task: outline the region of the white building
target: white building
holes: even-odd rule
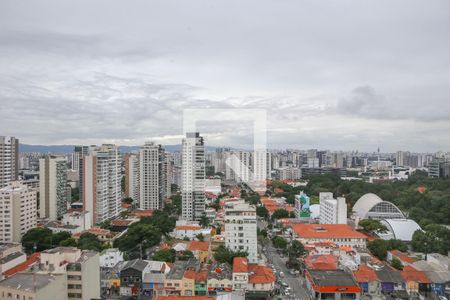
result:
[[[91,211],[91,223],[96,224],[112,218],[118,216],[121,210],[121,158],[117,146],[113,145],[103,145],[99,147],[94,147],[89,155],[83,158],[83,207],[85,211]]]
[[[205,192],[215,194],[213,195],[217,195],[221,193],[221,179],[219,178],[217,179],[206,179],[205,182]]]
[[[247,151],[235,151],[231,152],[227,152],[226,157],[227,157],[226,162],[226,180],[233,180],[237,182],[248,182],[251,178],[250,174],[251,168],[251,153]]]
[[[165,153],[163,147],[152,142],[146,142],[144,146],[140,148],[139,157],[139,165],[140,163],[139,172],[140,176],[139,183],[140,188],[139,197],[139,204],[140,208],[157,210],[163,207],[164,200],[167,194],[167,162]]]
[[[296,167],[289,166],[287,167],[283,167],[276,170],[278,179],[281,180],[297,180],[301,179],[301,169]]]
[[[347,207],[345,198],[339,197],[336,199],[333,198],[333,194],[328,192],[322,192],[319,194],[320,202],[320,215],[319,220],[321,224],[347,224]]]
[[[116,248],[110,248],[101,253],[100,258],[100,267],[106,267],[111,268],[117,265],[117,263],[124,261],[123,253],[118,249]]]
[[[78,226],[77,230],[75,231],[80,232],[92,228],[91,217],[91,213],[87,211],[71,211],[63,215],[63,217],[61,221],[62,225],[67,225]]]
[[[199,220],[204,213],[205,209],[205,158],[204,141],[198,132],[194,133],[186,133],[186,137],[182,141],[182,183],[181,187],[182,197],[182,219],[187,220]]]
[[[126,154],[124,158],[125,176],[125,197],[129,197],[133,199],[137,203],[139,200],[139,192],[140,187],[139,182],[139,160],[138,155],[134,154]]]
[[[248,259],[250,263],[257,263],[257,230],[256,209],[254,205],[250,205],[242,200],[225,203],[225,246],[234,251],[242,250],[248,253]]]
[[[174,232],[174,234],[175,238],[180,239],[188,238],[192,240],[193,239],[195,239],[197,235],[201,234],[205,235],[204,231],[197,221],[192,221],[180,220],[176,222],[176,226]],[[210,235],[210,228],[209,230],[208,229]]]
[[[40,195],[39,193],[40,201],[40,218],[47,218],[50,220],[56,220],[61,218],[67,210],[68,199],[67,186],[67,162],[63,156],[47,156],[39,160],[40,172],[39,178],[40,182]]]
[[[27,186],[15,181],[9,183],[6,187],[0,189],[0,221],[0,242],[20,242],[22,237],[28,230],[36,227],[37,223],[37,197],[36,192]]]
[[[6,186],[10,181],[14,181],[18,179],[18,175],[19,145],[19,140],[13,137],[7,136],[0,136],[0,188]]]

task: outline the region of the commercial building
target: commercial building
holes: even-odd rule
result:
[[[353,299],[357,300],[360,299],[361,288],[360,287],[351,274],[347,273],[342,270],[307,270],[305,274],[306,279],[305,281],[307,289],[310,295],[311,299],[333,299],[337,300],[344,299]]]
[[[246,251],[248,254],[248,261],[251,263],[257,263],[257,229],[256,210],[255,206],[250,205],[242,200],[239,201],[227,202],[225,205],[225,215],[224,219],[225,223],[225,246],[234,251]]]
[[[0,188],[6,186],[10,181],[14,181],[18,179],[19,161],[19,140],[14,137],[10,136],[0,136]]]
[[[61,218],[66,213],[68,204],[67,181],[67,164],[66,159],[62,156],[47,156],[39,160],[40,164],[40,173],[39,177],[40,181],[40,195],[39,193],[40,201],[40,218],[47,218],[50,220],[56,220]]]
[[[37,223],[37,197],[36,192],[27,186],[16,181],[12,181],[6,186],[0,189],[0,221],[0,242],[20,242],[22,237],[28,230],[36,227]]]
[[[249,264],[247,259],[243,257],[235,257],[233,260],[233,271],[232,275],[233,283],[233,291],[241,291],[245,293],[246,297],[251,299],[256,298],[263,299],[267,299],[271,297],[275,288],[276,277],[271,268],[262,265],[254,264]]]
[[[324,192],[319,193],[320,205],[320,216],[319,218],[320,224],[347,224],[347,207],[345,198],[339,197],[336,199],[333,198],[333,193]]]
[[[118,216],[121,210],[121,160],[118,148],[114,145],[106,144],[99,147],[94,147],[91,151],[91,153],[83,158],[83,178],[82,182],[83,210],[91,212],[91,224],[96,224],[112,218]]]
[[[193,133],[186,133],[186,137],[182,141],[182,183],[181,187],[182,199],[182,219],[187,220],[199,220],[204,215],[205,209],[205,158],[204,141],[198,132]]]
[[[124,178],[125,182],[124,197],[128,197],[133,199],[135,203],[138,203],[139,199],[140,188],[139,179],[139,159],[138,155],[134,154],[126,154],[124,157],[124,163],[125,173]]]
[[[297,239],[304,244],[330,241],[339,246],[357,247],[364,248],[366,247],[367,240],[367,236],[359,232],[353,230],[350,226],[342,224],[293,224],[292,228]]]
[[[163,207],[164,200],[167,195],[167,162],[165,153],[163,147],[152,142],[148,142],[140,149],[139,156],[139,175],[140,173],[139,182],[140,189],[139,196],[139,207],[142,209],[150,209],[157,210]]]

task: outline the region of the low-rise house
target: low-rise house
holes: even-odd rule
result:
[[[305,265],[307,269],[322,270],[336,270],[338,266],[338,260],[336,256],[332,255],[310,255],[304,259]]]
[[[412,265],[416,260],[409,256],[405,253],[398,250],[391,250],[387,252],[387,256],[386,258],[389,263],[391,263],[392,259],[394,258],[399,259],[403,266]]]
[[[143,272],[147,265],[147,261],[136,259],[127,262],[122,268],[120,272],[120,295],[124,297],[137,296],[139,292],[142,288]]]
[[[406,290],[409,295],[415,295],[419,294],[426,295],[431,291],[429,286],[431,282],[424,272],[417,270],[410,266],[405,266],[401,272],[401,275],[404,280],[406,284]]]
[[[205,295],[206,295],[208,291],[207,287],[208,271],[206,270],[202,270],[198,272],[196,272],[195,285],[195,294],[200,296]]]
[[[38,266],[40,258],[40,253],[36,252],[27,257],[26,261],[19,264],[14,267],[7,270],[2,273],[3,278],[6,278],[12,276],[17,273],[21,272],[30,271]]]
[[[427,260],[422,260],[414,262],[412,266],[417,270],[423,271],[430,280],[430,288],[432,293],[438,296],[445,296],[449,292],[450,288],[450,261],[448,257],[437,253],[427,254]]]
[[[208,274],[208,280],[207,282],[209,295],[215,295],[221,292],[232,291],[233,287],[232,275],[232,271],[231,266],[227,263],[214,263],[211,268]]]
[[[269,298],[272,296],[275,286],[276,278],[271,268],[262,265],[254,264],[249,264],[247,258],[243,257],[235,257],[233,261],[233,291],[241,291],[245,293],[246,297],[251,298]]]
[[[186,270],[183,276],[183,282],[181,291],[181,295],[186,296],[194,296],[195,294],[195,288],[196,272],[192,270]]]
[[[166,276],[170,271],[170,267],[166,262],[156,261],[147,261],[147,265],[143,272],[143,283],[142,287],[144,295],[148,295],[154,297],[162,295],[165,295],[165,291],[164,287]]]
[[[309,243],[304,245],[305,251],[306,251],[311,255],[329,255],[333,253],[339,247],[334,243],[329,241],[325,241],[323,242]]]
[[[46,300],[50,299],[55,300],[68,300],[67,287],[67,274],[49,274],[27,273],[18,273],[0,282],[0,299],[5,300],[17,299],[34,300]]]
[[[381,292],[381,283],[376,274],[374,270],[368,266],[363,264],[359,266],[359,269],[353,272],[355,278],[361,288],[362,293],[365,295],[379,295]]]
[[[91,233],[97,236],[98,239],[102,242],[112,244],[115,238],[119,237],[119,233],[115,233],[110,230],[98,227],[94,227],[87,230],[85,230],[80,233],[76,234],[73,236],[75,239],[79,239],[81,234],[86,233],[86,232]]]
[[[86,211],[82,211],[78,210],[70,209],[67,213],[63,215],[63,217],[61,221],[62,225],[68,225],[77,226],[79,229],[78,233],[79,232],[89,229],[92,227],[91,220],[91,216],[90,212]]]
[[[209,257],[210,249],[210,243],[207,241],[190,241],[187,247],[188,250],[192,251],[192,252],[198,261],[202,263],[206,263]]]
[[[405,291],[405,283],[399,271],[394,269],[389,266],[385,264],[378,265],[373,265],[374,270],[381,284],[381,292],[385,294],[391,294],[397,291]]]
[[[244,257],[235,257],[233,260],[233,290],[237,291],[239,290],[246,291],[248,287],[248,279],[249,275],[248,266],[248,262],[246,258]]]
[[[22,245],[19,243],[0,243],[0,279],[2,279],[2,274],[7,271],[25,262],[26,260],[26,255],[22,251]]]
[[[351,274],[347,273],[342,270],[307,270],[305,274],[306,279],[305,281],[307,289],[310,295],[311,299],[356,299],[356,300],[360,299],[361,288],[360,287]]]
[[[191,239],[195,239],[197,235],[201,234],[202,233],[202,229],[200,225],[193,224],[187,225],[180,225],[176,226],[174,234],[176,239],[182,239],[186,238]]]
[[[184,274],[188,266],[188,262],[186,261],[176,261],[171,267],[170,271],[169,272],[166,276],[165,284],[164,288],[167,295],[182,295]]]

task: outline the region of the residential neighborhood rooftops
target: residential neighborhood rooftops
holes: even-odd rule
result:
[[[247,258],[243,257],[235,257],[233,260],[233,273],[247,273],[248,271],[248,263]]]
[[[360,265],[359,269],[353,272],[357,281],[360,283],[365,282],[370,282],[377,281],[378,279],[377,275],[374,270],[367,266],[367,265],[361,264],[363,265]]]
[[[147,262],[143,260],[138,259],[134,259],[134,260],[129,261],[123,266],[121,270],[126,270],[124,269],[132,268],[138,270],[142,272],[146,267],[147,266]]]
[[[43,274],[37,273],[18,273],[0,282],[0,287],[6,287],[18,290],[27,291],[35,291],[39,290],[43,288],[54,281],[56,276],[66,276],[62,274],[56,275]]]
[[[249,264],[248,266],[248,270],[250,274],[249,277],[248,282],[251,284],[268,284],[272,283],[276,281],[276,277],[273,272],[271,268],[265,266],[254,264]]]
[[[208,251],[209,249],[209,242],[205,241],[190,241],[188,245],[188,249],[192,251]]]

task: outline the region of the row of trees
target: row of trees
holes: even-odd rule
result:
[[[53,233],[49,228],[32,228],[22,236],[22,244],[27,254],[42,251],[60,246],[68,246],[77,247],[83,250],[88,250],[101,251],[106,248],[110,248],[110,245],[105,245],[93,234],[88,232],[81,234],[78,240],[74,239],[69,232],[65,232]]]

